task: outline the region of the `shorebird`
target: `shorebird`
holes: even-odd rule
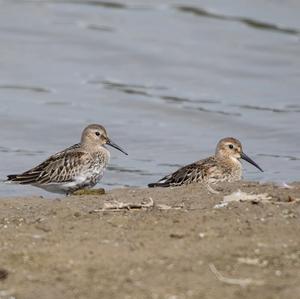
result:
[[[241,142],[235,138],[229,137],[220,140],[217,145],[215,155],[188,165],[183,167],[159,180],[158,182],[149,184],[148,187],[168,187],[186,185],[192,183],[203,183],[211,193],[218,193],[209,185],[221,182],[232,182],[240,180],[242,177],[242,166],[240,160],[241,159],[245,160],[250,163],[263,172],[263,170],[251,159],[243,152]]]
[[[107,166],[111,155],[104,145],[112,146],[127,155],[125,151],[110,140],[104,127],[97,124],[91,124],[84,129],[82,133],[80,142],[70,147],[51,156],[43,162],[35,167],[21,174],[16,174],[8,175],[8,181],[24,185],[29,184],[46,190],[50,192],[67,194],[68,195],[80,189],[92,188],[100,181]]]

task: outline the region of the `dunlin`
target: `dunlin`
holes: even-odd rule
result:
[[[217,145],[215,155],[183,167],[171,174],[164,177],[157,182],[147,185],[150,187],[167,187],[185,185],[196,182],[197,183],[204,183],[210,192],[216,193],[216,191],[212,189],[210,185],[220,182],[231,182],[240,180],[242,177],[242,166],[240,160],[241,159],[245,160],[255,166],[261,171],[263,171],[258,165],[243,152],[241,142],[235,138],[229,137],[220,140]]]
[[[8,181],[20,184],[29,184],[46,190],[50,192],[69,194],[80,189],[90,188],[96,185],[102,177],[110,158],[110,154],[104,145],[109,145],[119,150],[127,155],[125,151],[110,140],[104,127],[97,124],[91,124],[83,130],[80,143],[74,145],[49,157],[49,158],[37,166],[21,174],[8,175]]]

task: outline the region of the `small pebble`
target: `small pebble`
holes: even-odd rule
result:
[[[184,238],[184,234],[180,233],[172,233],[169,235],[171,238],[180,239]]]
[[[0,269],[0,280],[5,280],[8,276],[8,271],[4,269]]]
[[[280,277],[282,274],[283,273],[279,270],[276,270],[275,273],[276,276]]]
[[[80,217],[81,215],[81,213],[79,212],[75,212],[74,215],[74,217]]]

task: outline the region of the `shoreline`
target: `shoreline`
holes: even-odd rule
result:
[[[218,185],[219,194],[210,194],[196,185],[172,188],[129,188],[109,190],[106,194],[98,196],[75,196],[53,199],[34,197],[0,198],[0,298],[30,299],[35,298],[121,298],[149,298],[219,298],[224,295],[228,298],[297,298],[299,293],[300,261],[300,182],[292,183],[293,189],[286,189],[270,184],[259,184],[253,181]]]

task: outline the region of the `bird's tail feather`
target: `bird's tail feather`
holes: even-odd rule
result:
[[[13,174],[11,175],[7,175],[7,180],[8,182],[12,182],[20,184],[31,184],[35,182],[36,182],[36,175],[21,175]]]
[[[15,174],[10,174],[12,175],[7,175],[7,179],[8,181],[12,181],[12,180],[16,179],[17,175]]]

